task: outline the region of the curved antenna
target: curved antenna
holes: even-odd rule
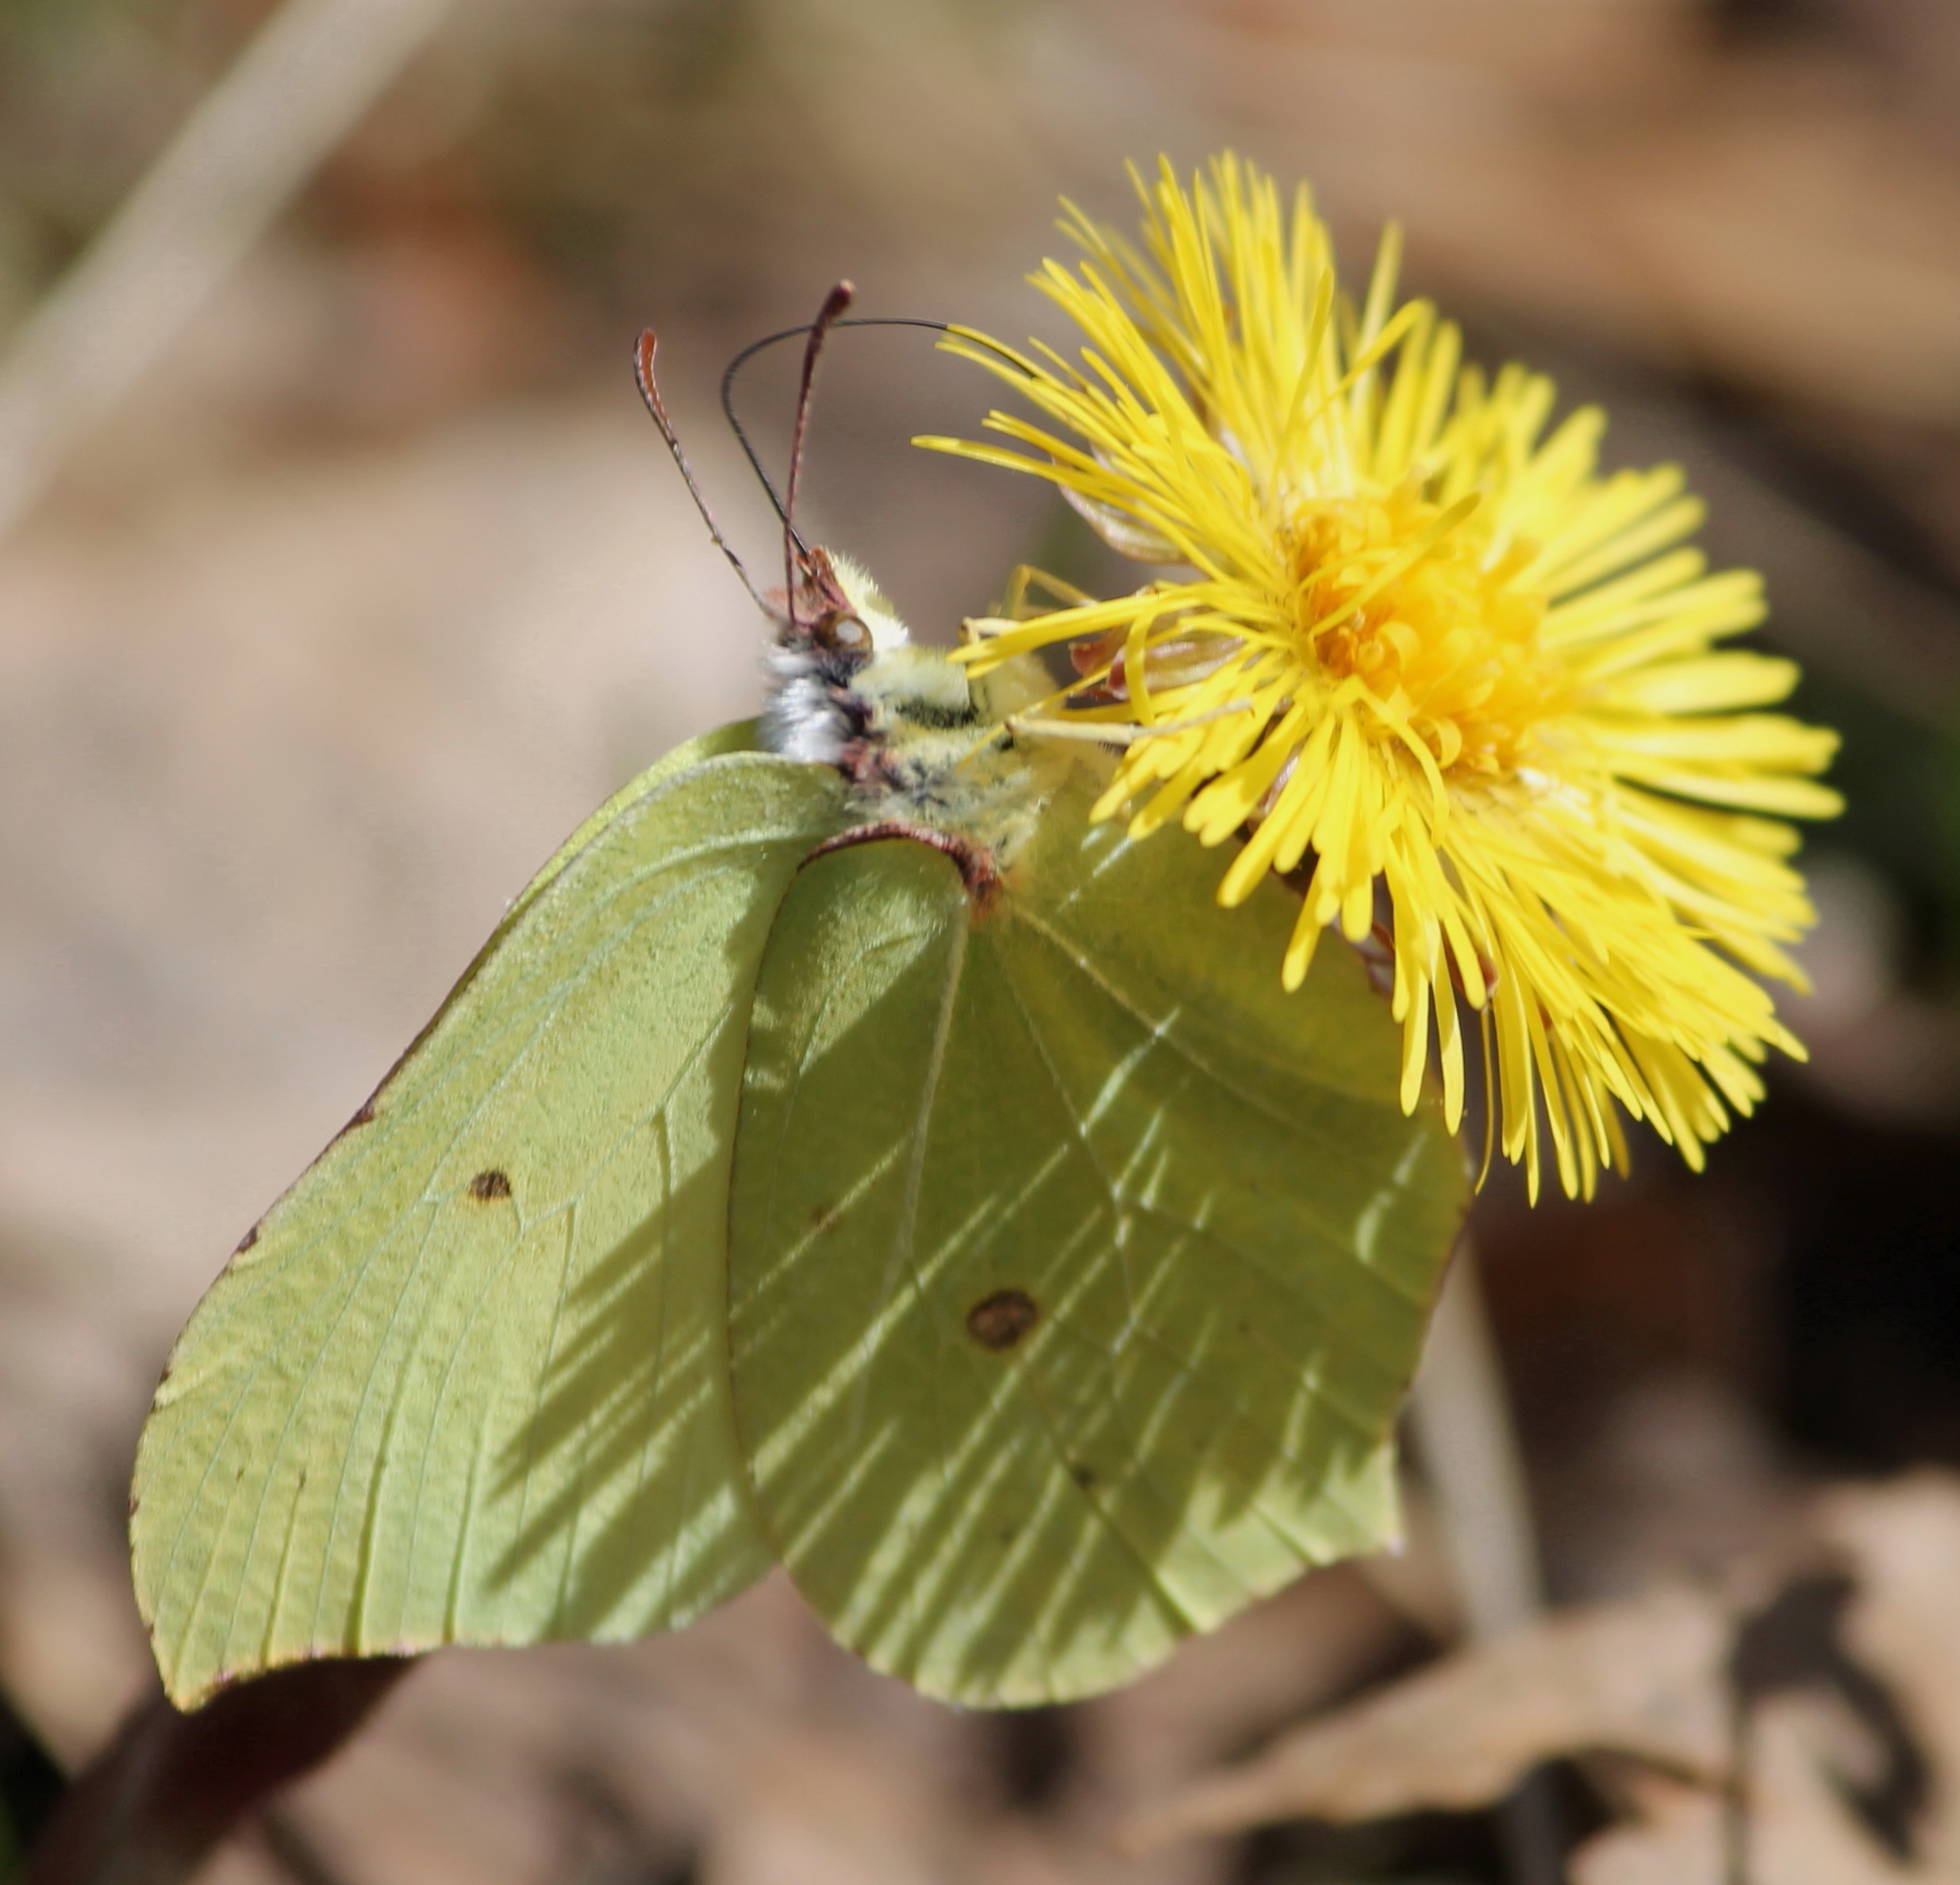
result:
[[[792,636],[798,631],[798,562],[809,554],[794,528],[794,516],[818,361],[829,330],[848,307],[855,291],[848,280],[836,282],[827,294],[815,321],[809,326],[792,435],[790,464],[782,511],[786,600]]]
[[[815,324],[802,324],[774,332],[746,345],[731,359],[721,382],[721,401],[724,417],[778,517],[788,530],[790,525],[789,513],[733,405],[734,384],[741,370],[755,355],[786,340],[812,334]],[[832,319],[825,328],[901,327],[925,329],[942,334],[959,333],[961,337],[983,346],[1020,370],[1023,363],[1006,349],[978,335],[943,322],[919,317],[871,317]],[[798,549],[806,548],[791,532]]]
[[[655,332],[650,328],[642,332],[635,348],[636,378],[641,396],[664,440],[713,543],[721,551],[758,605],[767,614],[772,613],[770,605],[720,529],[692,471],[658,389],[655,368],[658,343]]]

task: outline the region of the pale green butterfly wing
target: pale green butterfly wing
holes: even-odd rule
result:
[[[985,912],[977,916],[949,860],[917,843],[864,843],[812,861],[778,914],[757,988],[732,1196],[730,1328],[736,1420],[764,1522],[800,1587],[844,1642],[932,1695],[981,1706],[1055,1701],[1113,1687],[1311,1565],[1386,1543],[1397,1527],[1389,1438],[1467,1189],[1460,1155],[1431,1104],[1405,1118],[1398,1103],[1399,1031],[1350,951],[1324,950],[1303,992],[1285,996],[1275,973],[1297,908],[1276,885],[1229,913],[1215,906],[1218,860],[1175,833],[1130,845],[1068,795]]]
[[[754,719],[724,724],[685,741],[640,774],[588,816],[536,873],[513,901],[486,948],[492,946],[521,911],[556,878],[561,869],[600,832],[627,813],[637,801],[666,779],[717,758],[759,751],[759,721]]]
[[[175,1350],[139,1451],[132,1526],[136,1590],[172,1699],[190,1704],[226,1679],[306,1657],[632,1634],[686,1620],[752,1581],[771,1561],[744,1500],[728,1406],[724,1280],[727,1188],[751,988],[776,906],[801,858],[842,822],[842,785],[833,772],[761,755],[712,757],[747,743],[739,728],[636,782],[547,867],[368,1107],[266,1216],[202,1304]]]

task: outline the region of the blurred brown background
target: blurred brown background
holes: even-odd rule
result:
[[[1792,1009],[1816,1053],[1692,1181],[1651,1139],[1596,1207],[1526,1209],[1501,1178],[1479,1204],[1478,1237],[1528,1453],[1554,1595],[1576,1601],[1775,1554],[1816,1483],[1960,1456],[1960,8],[1922,0],[453,0],[432,36],[129,397],[100,415],[0,551],[0,1690],[60,1760],[86,1757],[144,1687],[148,1664],[120,1554],[128,1457],[167,1342],[239,1234],[369,1088],[536,864],[600,797],[683,735],[753,708],[763,628],[698,527],[630,386],[631,338],[655,324],[671,404],[726,526],[767,567],[768,514],[715,413],[714,380],[743,341],[808,316],[836,277],[855,280],[861,312],[961,319],[1012,337],[1053,327],[1022,276],[1049,251],[1056,194],[1128,220],[1123,159],[1196,161],[1224,144],[1314,187],[1356,268],[1388,216],[1408,226],[1410,282],[1464,320],[1478,355],[1522,355],[1610,408],[1614,460],[1681,459],[1712,505],[1712,551],[1766,571],[1777,643],[1808,665],[1804,710],[1843,727],[1849,816],[1814,838],[1816,996]],[[1272,1833],[1117,1859],[1106,1828],[1157,1788],[1435,1650],[1452,1627],[1416,1549],[1394,1583],[1342,1569],[1313,1579],[1121,1698],[1003,1723],[936,1710],[850,1664],[774,1584],[682,1639],[625,1650],[448,1657],[416,1673],[363,1740],[214,1865],[214,1882],[1181,1880],[1496,1877],[1489,1829],[1455,1819],[1332,1843]],[[269,13],[261,0],[0,0],[0,351]],[[1087,555],[1040,487],[913,452],[911,433],[973,427],[988,389],[917,334],[845,335],[826,367],[808,490],[817,537],[863,556],[928,638],[993,599],[1013,561]],[[780,462],[791,363],[774,359],[743,385],[759,441]]]

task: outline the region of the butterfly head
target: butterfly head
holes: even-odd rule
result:
[[[818,547],[797,552],[796,588],[780,613],[778,639],[767,659],[771,685],[763,720],[763,744],[788,758],[834,765],[857,777],[869,762],[876,716],[862,685],[865,675],[885,656],[910,647],[909,631],[859,565]]]
[[[735,414],[730,394],[736,370],[759,349],[800,332],[808,336],[786,497],[777,507],[783,526],[786,586],[766,593],[755,584],[719,529],[693,475],[659,393],[655,371],[657,340],[650,330],[641,336],[635,359],[639,388],[714,542],[776,627],[760,731],[763,747],[787,758],[834,767],[844,776],[867,818],[951,831],[1003,858],[1011,856],[1066,766],[1055,753],[1030,754],[1018,746],[1009,720],[1049,690],[1038,660],[1011,661],[974,683],[966,667],[938,651],[919,647],[866,570],[851,559],[805,543],[794,526],[794,506],[816,362],[824,337],[850,301],[849,284],[837,285],[814,323],[755,342],[738,355],[723,376],[723,409],[759,475],[763,469]],[[875,321],[863,324],[940,326],[936,323]]]

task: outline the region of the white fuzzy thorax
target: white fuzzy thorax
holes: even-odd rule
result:
[[[826,659],[813,648],[778,644],[765,658],[770,683],[763,717],[763,744],[786,757],[808,762],[837,765],[843,762],[848,743],[857,731],[847,707],[838,699],[838,681],[825,672]],[[858,617],[870,634],[874,666],[878,655],[911,645],[909,632],[866,570],[851,559],[833,555],[830,564]]]

